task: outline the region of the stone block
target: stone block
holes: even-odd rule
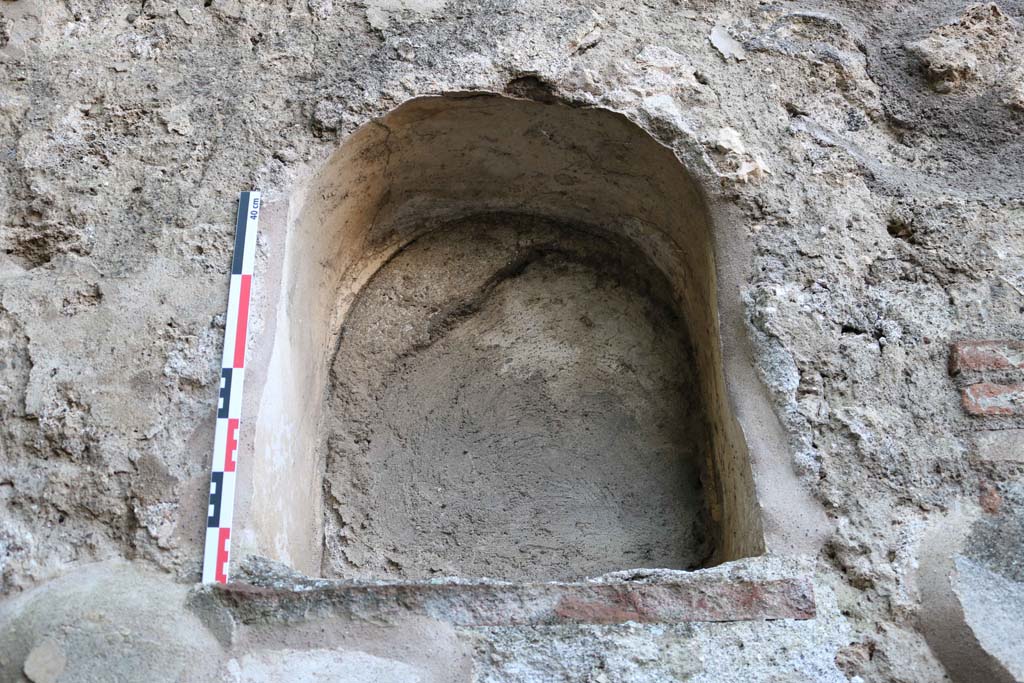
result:
[[[975,459],[986,462],[1024,462],[1024,429],[1000,429],[998,430],[983,430],[972,435],[973,446],[972,455]]]
[[[990,485],[984,487],[979,507],[967,506],[957,509],[935,526],[922,543],[919,578],[922,600],[921,619],[926,638],[954,681],[961,683],[987,682],[1008,683],[1024,680],[1024,652],[1019,645],[1024,639],[1024,568],[1020,561],[1020,550],[1024,545],[1024,487],[1017,483],[996,488]]]

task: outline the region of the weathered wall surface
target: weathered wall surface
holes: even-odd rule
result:
[[[55,2],[20,0],[0,5],[0,502],[0,587],[10,600],[87,562],[127,559],[164,573],[133,583],[156,596],[181,592],[160,582],[198,579],[234,203],[239,190],[259,187],[271,198],[285,196],[356,127],[417,95],[479,89],[537,96],[549,91],[566,100],[621,110],[690,162],[713,170],[721,184],[707,189],[734,204],[754,247],[745,294],[749,334],[792,446],[793,466],[836,524],[816,563],[820,615],[812,622],[713,627],[505,630],[451,637],[484,680],[711,680],[744,671],[747,680],[938,681],[946,675],[926,623],[917,571],[931,530],[965,515],[964,532],[1021,516],[1023,392],[1021,366],[1012,361],[949,375],[949,345],[962,339],[1024,339],[1024,3],[972,6],[945,0],[915,3],[855,2],[450,2],[394,0]],[[971,584],[1012,595],[1021,582],[1000,551],[977,548],[1020,536],[983,533],[959,562],[942,555],[962,572],[956,591],[971,621]],[[274,655],[248,654],[250,671],[287,671],[291,649]],[[51,647],[28,637],[5,653],[5,667],[26,648]],[[232,680],[248,680],[240,660],[233,660]],[[979,642],[999,641],[1000,634],[976,628]]]

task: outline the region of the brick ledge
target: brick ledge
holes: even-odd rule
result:
[[[249,624],[327,616],[357,619],[378,619],[404,614],[418,614],[459,626],[474,627],[526,625],[712,622],[814,619],[816,612],[813,581],[809,571],[780,576],[778,571],[758,571],[758,562],[770,558],[753,558],[721,567],[691,572],[664,570],[635,570],[577,582],[518,583],[480,579],[445,578],[420,581],[384,581],[362,582],[314,579],[290,575],[260,581],[199,588],[193,598],[228,612],[234,620]]]

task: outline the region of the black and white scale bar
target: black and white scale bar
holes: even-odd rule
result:
[[[261,197],[259,191],[241,192],[237,217],[222,361],[215,437],[212,463],[202,579],[203,583],[226,583],[228,579],[231,536],[243,386],[244,382],[246,345],[257,230]]]

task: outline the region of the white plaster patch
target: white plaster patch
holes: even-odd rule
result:
[[[306,650],[285,649],[253,653],[228,661],[222,681],[234,683],[352,683],[416,683],[427,680],[423,671],[400,661],[377,657],[360,651],[337,651],[324,649]]]

